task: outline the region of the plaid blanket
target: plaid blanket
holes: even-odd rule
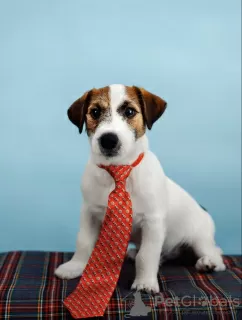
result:
[[[159,272],[160,294],[154,295],[143,292],[133,292],[129,290],[134,278],[134,263],[128,260],[124,263],[119,282],[110,302],[103,319],[158,319],[209,319],[242,319],[242,299],[241,295],[242,281],[241,256],[225,256],[225,261],[227,268],[226,272],[214,273],[198,273],[193,266],[184,266],[172,264],[162,266]],[[70,259],[72,253],[40,252],[13,252],[0,254],[0,319],[72,319],[69,313],[63,306],[62,302],[65,297],[75,289],[79,279],[69,280],[69,281],[57,279],[54,275],[55,268],[60,264]]]

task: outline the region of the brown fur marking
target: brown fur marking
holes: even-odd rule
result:
[[[143,112],[144,119],[148,129],[151,129],[154,123],[155,122],[159,119],[164,112],[166,108],[167,103],[163,99],[156,95],[149,92],[142,88],[136,88],[136,91],[141,93],[141,98],[144,105]]]
[[[108,115],[110,107],[109,94],[109,88],[108,86],[100,89],[93,89],[92,92],[92,97],[86,113],[86,126],[88,135],[89,135],[94,132],[101,121]],[[91,114],[90,113],[92,109],[97,106],[98,106],[100,107],[102,112],[100,118],[96,120],[92,118]]]
[[[144,135],[147,126],[150,130],[155,121],[162,115],[166,108],[166,101],[142,88],[125,86],[126,94],[127,106],[120,107],[119,113],[123,114],[124,110],[129,106],[134,108],[137,112],[133,118],[125,118],[125,120],[135,133],[136,139],[137,139]],[[94,132],[101,121],[110,116],[110,103],[109,92],[110,88],[108,86],[98,89],[93,89],[86,93],[80,98],[75,101],[68,110],[69,119],[79,128],[81,134],[84,122],[86,123],[87,134],[89,135]],[[91,115],[91,110],[98,106],[101,110],[101,115],[99,119],[94,119]]]
[[[136,139],[137,139],[144,135],[146,129],[145,128],[145,124],[143,116],[143,112],[142,112],[136,92],[134,88],[135,87],[132,87],[126,86],[126,94],[128,98],[128,102],[129,100],[131,102],[130,106],[132,106],[137,112],[137,113],[133,118],[129,119],[127,119],[127,122],[130,126],[135,132]]]

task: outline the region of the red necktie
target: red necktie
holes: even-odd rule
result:
[[[137,166],[145,155],[142,153],[132,165],[116,165],[106,166],[100,165],[100,167],[108,171],[115,181],[115,188],[110,194],[108,200],[108,205],[106,213],[98,239],[83,273],[79,283],[74,291],[64,300],[64,304],[75,319],[82,318],[86,318],[98,316],[103,316],[117,283],[128,245],[132,228],[132,204],[129,193],[126,190],[126,181],[133,167]]]

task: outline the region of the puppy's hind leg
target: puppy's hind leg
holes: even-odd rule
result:
[[[226,267],[223,261],[222,254],[222,250],[218,247],[216,246],[213,234],[209,233],[207,233],[207,229],[203,234],[198,234],[194,240],[192,247],[194,251],[198,258],[195,267],[198,271],[223,271],[227,268]]]

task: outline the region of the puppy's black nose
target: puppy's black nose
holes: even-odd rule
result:
[[[107,134],[103,134],[100,139],[100,144],[103,149],[108,150],[113,150],[117,145],[119,140],[117,135],[113,133],[105,133]]]

